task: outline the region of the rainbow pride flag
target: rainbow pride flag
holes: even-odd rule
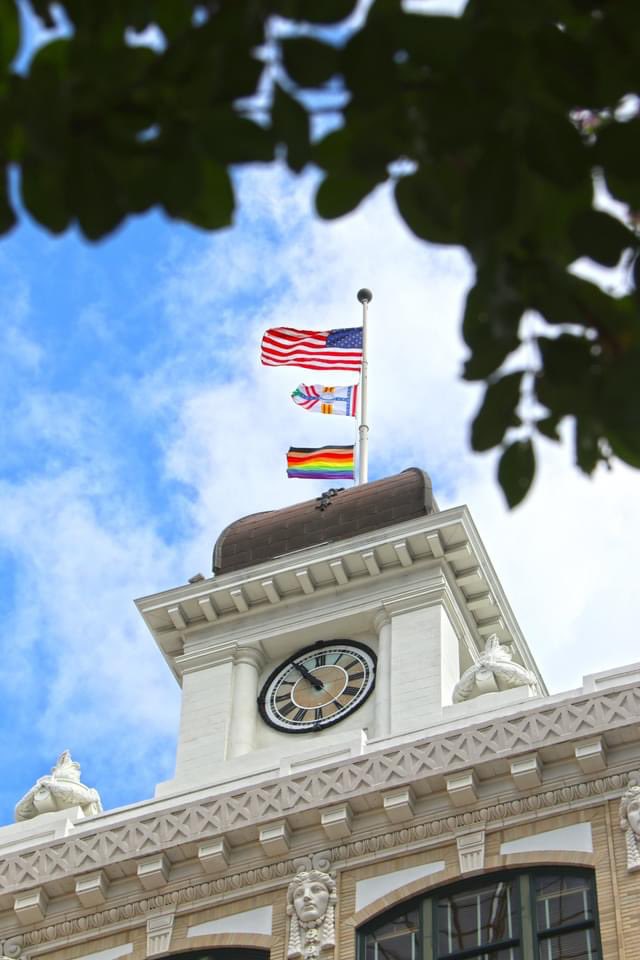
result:
[[[326,446],[318,448],[306,448],[290,447],[287,454],[287,477],[292,478],[325,479],[355,479],[354,445],[347,446]]]

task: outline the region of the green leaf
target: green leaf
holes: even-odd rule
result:
[[[623,122],[610,122],[598,134],[595,150],[595,159],[601,166],[609,191],[618,199],[629,204],[634,211],[640,209],[640,178],[638,178],[638,159],[640,155],[640,119],[636,118]]]
[[[233,189],[228,171],[222,166],[208,159],[201,166],[201,179],[199,189],[190,208],[186,212],[186,218],[194,225],[207,230],[214,230],[223,228],[231,225],[235,206]]]
[[[398,180],[395,189],[395,198],[398,209],[405,222],[415,235],[432,243],[445,244],[456,244],[461,242],[460,234],[456,221],[456,210],[450,199],[443,190],[436,170],[430,171],[425,170]]]
[[[85,237],[90,240],[99,240],[118,226],[124,218],[126,212],[120,202],[117,187],[98,150],[83,146],[72,156],[67,181],[67,192],[70,206]]]
[[[640,119],[636,118],[622,122],[612,122],[603,127],[598,134],[595,149],[595,157],[597,162],[603,166],[606,177],[611,173],[623,180],[636,180],[638,176],[638,159],[640,155]]]
[[[21,186],[22,199],[26,208],[37,222],[55,234],[63,232],[70,224],[72,217],[65,191],[63,174],[57,165],[50,161],[44,163],[33,157],[27,157],[22,165]]]
[[[464,378],[468,380],[486,379],[499,368],[507,356],[520,345],[519,326],[525,306],[509,272],[503,267],[494,271],[479,271],[477,282],[467,296],[463,324],[463,337],[473,353],[465,363]]]
[[[561,417],[568,414],[588,414],[592,411],[596,393],[599,370],[599,358],[594,353],[596,345],[592,339],[571,334],[563,334],[556,338],[539,337],[537,343],[541,357],[541,369],[535,381],[535,388],[538,399],[554,416]]]
[[[536,64],[544,64],[544,69],[536,70],[536,78],[545,89],[547,96],[560,106],[565,116],[578,104],[593,104],[596,94],[597,68],[589,46],[576,36],[566,22],[566,16],[558,9],[556,17],[550,18],[538,31],[532,32],[531,39]],[[560,25],[562,21],[564,30]]]
[[[310,157],[309,117],[304,107],[293,97],[276,84],[274,92],[272,111],[272,124],[274,136],[278,142],[285,145],[287,150],[287,164],[292,171],[297,173],[301,171],[308,162]]]
[[[498,471],[498,479],[510,509],[519,504],[527,494],[533,481],[535,470],[535,457],[531,440],[527,439],[514,442],[504,451],[499,462]]]
[[[348,213],[355,209],[359,204],[377,185],[379,181],[374,177],[352,175],[352,176],[336,174],[327,176],[320,185],[316,193],[315,202],[317,212],[324,219],[333,219]]]
[[[529,165],[546,179],[551,181],[562,187],[572,187],[578,182],[590,177],[590,161],[589,150],[574,125],[566,114],[558,114],[547,111],[536,111],[531,114],[524,145],[524,156]]]
[[[184,32],[188,31],[191,26],[193,14],[189,4],[184,4],[176,3],[175,0],[157,0],[154,5],[155,9],[152,15],[168,39],[170,39]]]
[[[575,425],[575,437],[574,441],[577,466],[587,475],[591,475],[602,457],[598,430],[591,419],[576,416]]]
[[[292,19],[312,23],[335,23],[348,17],[355,9],[357,5],[356,0],[317,0],[280,0],[273,4],[275,12]]]
[[[0,0],[0,69],[4,70],[10,66],[17,54],[20,42],[20,24],[17,4],[12,0]]]
[[[570,275],[565,271],[547,263],[528,266],[525,280],[529,296],[530,306],[542,314],[548,323],[562,325],[590,326],[591,315],[585,304],[585,286],[589,286],[588,282]],[[573,259],[577,256],[574,248]]]
[[[377,183],[387,179],[389,166],[397,158],[401,148],[402,136],[394,117],[390,115],[388,105],[380,104],[377,108],[352,110],[348,108],[346,125],[329,133],[320,140],[313,142],[311,156],[312,161],[328,173],[372,177]],[[383,128],[386,132],[385,137],[378,137],[376,132]]]
[[[471,433],[471,444],[473,449],[477,451],[485,451],[501,443],[507,429],[511,426],[517,426],[520,422],[516,412],[520,397],[520,388],[524,371],[519,371],[507,375],[492,383],[487,387],[482,405],[472,424]]]
[[[266,163],[274,160],[274,138],[271,130],[263,127],[251,120],[237,115],[228,106],[209,113],[201,128],[202,142],[207,152],[218,161],[226,165],[241,163]]]
[[[180,176],[169,176],[165,185],[164,206],[171,217],[183,220],[203,229],[214,230],[231,225],[235,203],[233,190],[227,170],[207,156],[191,152]]]
[[[633,246],[637,243],[634,235],[620,220],[603,211],[591,209],[583,211],[574,217],[571,223],[570,230],[571,236],[579,255],[586,256],[595,261],[609,267],[616,267],[625,249]]]
[[[0,234],[5,234],[15,225],[16,221],[15,213],[9,200],[7,170],[3,169],[0,175]]]
[[[476,263],[481,263],[489,250],[492,257],[495,248],[512,245],[520,230],[518,213],[519,187],[517,182],[518,170],[518,160],[510,145],[496,138],[492,145],[474,165],[468,180],[463,213],[464,242],[472,251]]]
[[[598,413],[602,423],[602,429],[615,453],[627,462],[636,467],[640,466],[640,347],[636,343],[619,355],[614,355],[606,365],[602,379],[602,386],[598,399]]]
[[[302,87],[313,87],[325,85],[339,71],[339,57],[336,49],[318,40],[308,37],[294,37],[285,39],[282,43],[283,63],[288,74],[293,82]]]
[[[554,415],[550,415],[536,421],[536,428],[541,434],[549,439],[556,441],[560,441],[561,437],[558,431],[558,427],[561,417]]]
[[[640,445],[637,431],[630,431],[619,428],[617,430],[607,430],[607,440],[610,445],[613,452],[617,457],[636,469],[640,469]]]
[[[353,96],[353,102],[360,108],[375,111],[381,103],[389,99],[393,101],[396,111],[402,107],[398,99],[399,87],[399,73],[397,65],[394,61],[395,46],[386,21],[382,19],[376,19],[373,15],[381,5],[380,0],[372,5],[369,18],[363,29],[353,35],[344,49],[341,61],[342,73]],[[377,127],[377,136],[382,132]]]

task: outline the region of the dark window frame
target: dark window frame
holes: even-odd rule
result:
[[[403,901],[368,921],[356,931],[356,960],[366,960],[366,938],[381,926],[413,911],[418,912],[418,948],[416,960],[483,960],[485,956],[490,959],[500,951],[519,946],[522,960],[544,960],[540,945],[551,938],[585,930],[593,931],[594,960],[603,960],[595,871],[588,868],[573,867],[569,865],[551,865],[492,871],[430,889],[423,894]],[[445,897],[479,889],[488,884],[499,883],[507,880],[515,881],[520,931],[518,938],[444,954],[438,953],[437,934],[438,901]],[[546,930],[538,930],[536,877],[565,877],[583,878],[587,883],[588,904],[593,918]]]
[[[215,946],[202,947],[163,954],[159,960],[270,960],[270,949],[250,946],[241,946],[221,945]]]
[[[601,943],[595,872],[587,869],[572,869],[566,866],[563,870],[539,869],[529,872],[529,876],[535,876],[559,877],[566,876],[579,878],[587,880],[587,886],[588,906],[593,919],[578,921],[573,923],[549,928],[545,930],[539,930],[537,923],[537,898],[534,882],[530,886],[531,910],[533,921],[535,941],[535,954],[536,960],[543,960],[541,953],[541,944],[552,938],[567,934],[589,930],[593,930],[597,960],[602,960],[602,947]]]

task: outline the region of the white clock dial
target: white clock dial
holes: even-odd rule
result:
[[[376,656],[368,647],[353,641],[335,640],[320,643],[299,651],[275,669],[264,685],[258,700],[259,710],[264,720],[273,727],[291,733],[319,730],[339,721],[359,707],[373,690],[375,680]]]

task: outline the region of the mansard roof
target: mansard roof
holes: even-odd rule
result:
[[[427,473],[413,466],[396,475],[348,489],[331,489],[321,497],[277,510],[253,514],[235,521],[225,528],[216,541],[213,553],[213,570],[216,575],[241,569],[310,547],[342,540],[435,512],[438,508],[433,498],[431,481]]]

